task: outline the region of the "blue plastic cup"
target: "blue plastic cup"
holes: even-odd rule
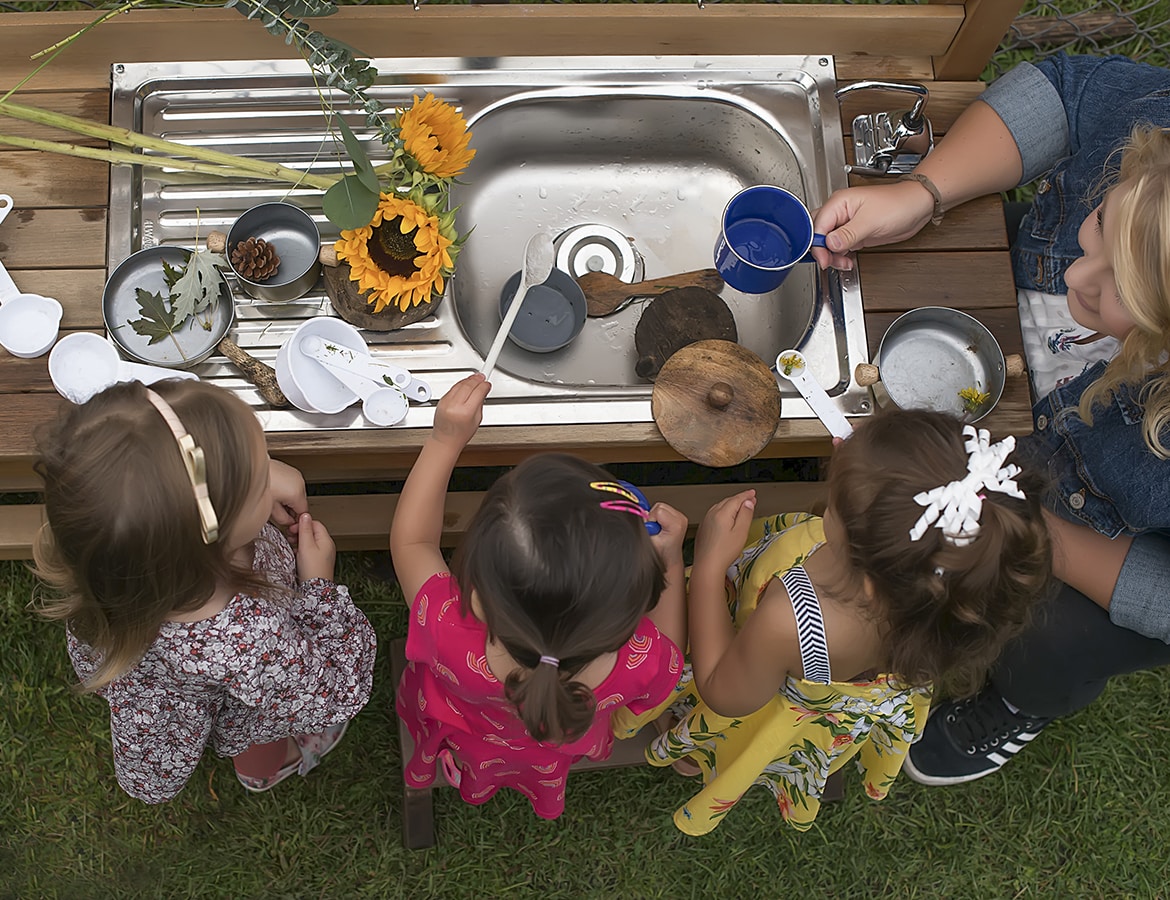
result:
[[[789,191],[773,185],[756,185],[744,189],[731,198],[723,213],[720,232],[714,251],[715,267],[726,283],[746,294],[765,294],[778,288],[797,263],[814,261],[809,252],[813,246],[825,247],[824,235],[814,233],[811,214],[800,198]]]

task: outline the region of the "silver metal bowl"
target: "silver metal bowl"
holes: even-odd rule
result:
[[[252,297],[267,302],[286,302],[303,296],[313,288],[320,276],[320,233],[312,217],[299,207],[284,202],[270,202],[250,208],[237,219],[228,233],[226,254],[230,267],[232,250],[239,243],[253,237],[262,239],[273,247],[280,261],[276,272],[264,281],[254,281],[242,276],[232,265],[232,270],[244,290]]]

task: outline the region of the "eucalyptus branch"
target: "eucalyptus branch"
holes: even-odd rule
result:
[[[376,131],[380,140],[388,147],[393,147],[399,138],[395,123],[383,115],[381,103],[365,91],[376,81],[377,72],[368,61],[355,56],[350,48],[338,41],[312,29],[297,16],[327,16],[336,11],[335,5],[321,0],[228,0],[224,7],[235,8],[249,19],[258,18],[269,33],[283,37],[286,43],[297,47],[312,68],[322,73],[327,84],[344,92],[365,115],[366,125]]]
[[[248,174],[268,180],[279,181],[326,190],[339,179],[335,176],[316,175],[277,164],[236,156],[207,148],[192,147],[60,113],[0,100],[0,114],[128,147],[150,150],[172,155],[165,159],[117,151],[101,151],[107,153],[120,153],[135,164],[163,167],[187,168],[178,157],[185,157],[212,165],[188,170],[214,174],[218,171],[224,174]],[[75,145],[44,141],[44,145],[51,145],[54,152],[68,153],[65,149]],[[85,156],[81,152],[67,155]],[[110,159],[114,161],[112,157],[89,157]]]

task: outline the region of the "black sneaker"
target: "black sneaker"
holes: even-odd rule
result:
[[[958,784],[975,780],[998,770],[1027,745],[1052,720],[1012,713],[994,688],[988,686],[975,696],[961,701],[944,703],[932,711],[920,740],[911,745],[903,769],[914,782],[935,786]]]

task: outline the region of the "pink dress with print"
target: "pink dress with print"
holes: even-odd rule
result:
[[[538,742],[528,735],[512,704],[505,698],[503,684],[490,672],[485,655],[487,629],[477,618],[461,615],[458,586],[449,573],[438,573],[426,582],[413,602],[406,650],[407,664],[397,693],[397,711],[412,734],[416,748],[404,771],[406,787],[427,788],[436,778],[436,765],[442,763],[448,778],[469,804],[482,804],[502,787],[512,787],[528,797],[537,815],[550,820],[562,814],[569,766],[579,758],[606,759],[612,750],[611,716],[623,706],[635,714],[651,710],[669,695],[681,677],[682,661],[678,648],[645,617],[619,652],[613,671],[594,691],[598,711],[588,731],[576,741],[561,745]]]

